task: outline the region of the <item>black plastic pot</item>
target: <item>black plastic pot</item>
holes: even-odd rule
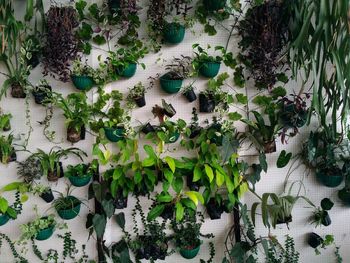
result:
[[[220,219],[221,217],[222,212],[223,214],[223,209],[222,205],[217,203],[215,199],[216,198],[211,198],[206,206],[207,212],[209,215],[209,216],[211,219],[212,220]]]
[[[282,219],[278,218],[276,224],[288,224],[292,222],[292,216],[290,216]]]
[[[192,102],[196,100],[197,99],[197,95],[195,93],[193,89],[190,90],[184,93],[184,95],[190,103],[191,102]]]
[[[138,98],[135,98],[134,100],[138,107],[144,107],[146,104],[145,96],[143,93],[143,96]]]
[[[45,192],[40,195],[41,198],[48,203],[52,202],[54,200],[54,196],[51,189],[47,192]]]
[[[39,64],[40,63],[39,56],[39,52],[32,52],[32,56],[31,59],[28,60],[28,66],[29,64],[32,68],[32,69],[36,68]]]
[[[38,91],[33,91],[32,93],[34,97],[35,101],[35,103],[41,105],[45,99],[49,98],[49,93],[52,89],[51,86],[46,86],[45,89]]]
[[[15,162],[17,160],[17,156],[16,152],[13,152],[10,157],[9,160],[9,162]]]
[[[338,191],[338,196],[341,201],[342,199],[343,204],[347,205],[345,206],[350,206],[350,190],[346,187]]]
[[[199,94],[199,104],[200,112],[205,113],[210,113],[214,111],[215,107],[215,102],[213,98],[207,97],[207,96],[203,94]]]
[[[191,174],[186,176],[186,180],[188,188],[192,191],[194,191],[198,192],[201,186],[202,186],[200,182],[201,181],[193,182],[193,175]]]
[[[110,10],[111,13],[115,13],[118,12],[119,8],[120,10],[120,0],[108,0],[108,6]]]
[[[173,219],[174,215],[174,206],[173,204],[170,204],[166,205],[163,211],[160,216],[164,219],[166,220],[170,219],[169,220]]]
[[[331,221],[332,222],[330,217],[327,211],[324,211],[324,214],[321,221],[322,225],[327,226],[331,225]]]
[[[317,248],[319,246],[323,243],[323,238],[322,238],[317,234],[313,232],[308,234],[308,237],[307,241],[309,245],[313,248]]]
[[[153,126],[149,123],[146,124],[146,126],[145,124],[141,130],[144,134],[147,134],[151,132],[155,132],[155,130]]]
[[[168,116],[169,118],[173,117],[176,113],[176,111],[174,107],[170,104],[169,103],[169,107],[174,111],[169,111],[166,109],[164,109],[164,114]]]
[[[128,197],[129,196],[124,197],[122,193],[119,193],[115,199],[114,200],[114,204],[116,209],[123,209],[127,207]]]
[[[198,136],[200,133],[202,129],[201,127],[196,127],[194,128],[190,127],[191,131],[191,133],[189,137],[191,139],[192,139]]]

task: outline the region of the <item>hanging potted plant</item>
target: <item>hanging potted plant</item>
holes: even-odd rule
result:
[[[30,158],[34,158],[39,160],[42,171],[42,175],[46,177],[50,182],[56,182],[60,178],[64,176],[62,164],[60,161],[62,158],[66,158],[70,155],[73,155],[77,157],[83,162],[82,156],[87,156],[85,152],[77,148],[71,147],[72,148],[63,149],[59,147],[54,147],[47,153],[40,149],[35,153],[30,156]]]
[[[80,59],[76,59],[73,63],[73,68],[70,75],[73,83],[75,87],[79,90],[83,91],[87,91],[91,89],[94,85],[95,84],[94,80],[94,76],[95,72],[93,68],[87,64],[87,61],[84,62],[86,63],[82,63]]]
[[[116,50],[116,52],[109,51],[108,61],[113,68],[115,72],[115,78],[121,77],[130,78],[134,76],[136,72],[138,63],[145,70],[145,63],[139,63],[139,60],[145,56],[148,52],[147,48],[143,46],[142,42],[137,42],[127,48],[120,48]]]
[[[147,133],[155,132],[155,128],[154,126],[150,124],[150,122],[145,123],[147,124],[142,125],[141,130],[144,134],[149,134]]]
[[[80,187],[87,185],[91,180],[93,176],[97,171],[97,165],[94,161],[93,163],[87,165],[85,164],[79,164],[74,166],[72,165],[68,165],[65,175],[69,180],[73,186]]]
[[[186,212],[184,219],[180,221],[173,220],[171,224],[172,229],[174,232],[173,238],[175,242],[177,248],[182,256],[187,259],[191,259],[197,256],[199,252],[202,241],[201,242],[201,237],[206,238],[212,238],[215,236],[212,234],[207,234],[205,235],[200,232],[201,227],[204,222],[204,218],[202,214],[198,212],[197,215],[195,214],[190,215]]]
[[[113,14],[118,12],[120,8],[121,2],[120,4],[121,0],[108,0],[107,2],[111,13]]]
[[[315,209],[314,213],[313,211],[312,223],[315,224],[316,227],[321,225],[325,226],[329,226],[331,223],[331,219],[329,215],[328,211],[331,210],[334,204],[330,199],[326,198],[323,198],[321,202],[321,207]]]
[[[181,56],[181,58],[174,58],[170,64],[166,65],[166,68],[165,68],[168,72],[160,77],[160,84],[162,89],[166,92],[170,94],[173,94],[178,92],[181,88],[184,79],[186,79],[190,77],[192,73],[192,71],[191,58],[186,56]]]
[[[49,84],[46,79],[41,79],[39,82],[39,84],[33,88],[32,93],[34,97],[35,101],[35,103],[40,105],[44,103],[45,103],[46,100],[50,99],[50,98],[52,94],[52,88]]]
[[[211,220],[216,220],[221,218],[221,215],[224,211],[222,202],[222,198],[221,196],[217,194],[215,197],[210,198],[207,204],[206,205],[206,210]]]
[[[195,57],[193,60],[193,68],[203,76],[208,78],[212,78],[216,76],[219,72],[221,64],[222,60],[223,62],[223,57],[218,55],[216,56],[209,55],[207,50],[209,50],[212,46],[208,45],[206,50],[202,48],[199,44],[195,44],[191,47],[198,51],[194,51]],[[224,55],[226,51],[223,47],[217,46],[216,48],[215,46],[215,51],[219,51]]]
[[[54,200],[54,196],[51,188],[50,187],[38,184],[32,184],[34,185],[30,185],[29,190],[32,194],[40,196],[46,203],[50,203]]]
[[[129,93],[127,97],[127,101],[130,109],[134,107],[132,106],[136,104],[139,107],[143,107],[146,105],[145,94],[147,89],[144,86],[140,81],[139,83],[129,90]]]
[[[199,135],[203,129],[199,124],[198,113],[197,115],[197,110],[198,109],[194,108],[192,110],[192,115],[191,122],[189,128],[189,133],[187,133],[190,139],[193,139]]]
[[[60,217],[65,220],[70,220],[75,218],[79,214],[82,202],[77,198],[74,196],[70,195],[69,190],[65,196],[61,192],[59,197],[53,202],[53,206],[57,212]]]
[[[16,152],[13,146],[13,136],[14,135],[10,134],[7,136],[3,136],[5,135],[0,136],[0,157],[1,163],[6,164],[17,160],[17,157]]]
[[[11,206],[9,205],[8,200],[3,197],[0,197],[0,226],[4,225],[11,219],[16,219],[18,214],[20,214],[19,206],[21,206],[20,200],[17,200],[17,197],[15,203]]]
[[[337,165],[336,163],[328,162],[330,163],[326,163],[320,164],[321,165],[316,168],[316,176],[321,183],[326,186],[329,187],[333,188],[339,186],[342,182],[344,177],[342,171]]]
[[[5,132],[10,131],[11,129],[11,120],[12,116],[11,114],[7,114],[3,113],[1,109],[0,110],[0,130],[4,131]]]
[[[196,88],[191,84],[186,86],[181,89],[181,93],[185,96],[188,101],[188,102],[192,102],[196,100],[197,98],[197,96],[194,90]]]

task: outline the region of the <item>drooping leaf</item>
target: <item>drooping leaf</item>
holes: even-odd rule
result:
[[[277,166],[278,168],[282,168],[286,166],[289,162],[292,156],[292,153],[288,153],[288,155],[285,150],[282,150],[278,158],[277,162]]]

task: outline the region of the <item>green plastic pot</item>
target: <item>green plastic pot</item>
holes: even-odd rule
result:
[[[104,128],[105,134],[108,140],[112,142],[117,142],[123,139],[124,139],[124,129],[122,128]]]
[[[88,184],[91,180],[91,176],[80,177],[76,176],[71,176],[68,178],[72,185],[78,187],[82,187]]]
[[[198,255],[200,248],[200,244],[199,246],[195,248],[190,250],[186,249],[180,249],[180,253],[182,256],[183,257],[187,259],[192,259],[197,256],[197,253]]]
[[[203,4],[206,10],[209,11],[217,11],[224,8],[226,4],[226,0],[203,0]]]
[[[174,22],[172,23],[166,23],[166,24],[163,31],[164,40],[168,43],[173,44],[177,44],[182,42],[184,38],[185,34],[185,27],[178,23]]]
[[[199,66],[199,71],[201,75],[208,78],[212,78],[216,76],[219,72],[221,64],[220,62],[201,62]]]
[[[342,188],[344,189],[338,191],[338,196],[341,201],[342,199],[342,201],[345,205],[350,206],[350,190],[349,192],[346,188]]]
[[[54,231],[54,226],[47,228],[42,230],[38,232],[35,238],[37,240],[45,240],[49,239],[52,235]]]
[[[129,63],[127,67],[121,70],[120,69],[120,74],[122,77],[129,78],[133,77],[135,75],[137,68],[137,64],[135,63]]]
[[[92,88],[94,84],[94,82],[92,78],[88,76],[80,76],[72,75],[71,78],[74,85],[77,89],[82,91],[86,91]]]
[[[9,221],[10,217],[6,214],[2,214],[1,216],[0,214],[0,226],[4,225]]]
[[[316,171],[316,176],[321,183],[326,186],[332,188],[339,186],[341,184],[343,180],[343,176],[340,169],[339,171],[335,170],[335,173],[331,175],[324,170],[322,169],[320,169]]]
[[[166,92],[170,94],[178,93],[181,88],[182,84],[183,84],[183,80],[176,80],[170,79],[166,76],[168,75],[166,74],[160,77],[160,84],[162,89]]]
[[[179,139],[180,133],[176,131],[176,132],[173,133],[169,135],[169,136],[165,142],[167,144],[174,143]]]
[[[59,210],[57,212],[60,217],[65,220],[69,220],[74,218],[79,214],[81,206],[80,202],[79,204],[72,208],[71,209]],[[72,196],[68,196],[66,197],[72,200],[77,199],[76,197]]]

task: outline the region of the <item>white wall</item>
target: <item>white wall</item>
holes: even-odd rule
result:
[[[117,89],[124,93],[139,81],[147,82],[148,77],[165,72],[164,67],[156,62],[158,58],[169,59],[175,56],[186,55],[192,55],[192,43],[219,45],[225,45],[228,36],[226,31],[222,30],[214,37],[210,37],[205,34],[201,25],[196,25],[193,29],[194,34],[187,30],[184,42],[176,46],[164,46],[158,54],[149,54],[143,61],[147,66],[146,70],[138,69],[136,76],[128,80],[122,80],[106,85],[106,91]],[[347,222],[348,209],[343,207],[338,201],[335,190],[330,190],[318,184],[314,179],[314,175],[310,175],[304,181],[307,191],[306,195],[317,205],[323,197],[331,197],[335,204],[335,208],[330,212],[333,222],[330,227],[317,229],[318,233],[333,233],[339,246],[345,262],[350,258],[350,240],[348,236],[350,226]],[[293,215],[293,221],[290,225],[290,231],[284,226],[276,228],[272,233],[281,236],[289,234],[295,238],[301,257],[300,262],[333,262],[332,250],[325,251],[322,256],[316,256],[313,250],[305,245],[305,233],[312,231],[312,226],[307,222],[312,210],[307,208],[305,203],[301,202],[296,205]],[[133,124],[137,125],[148,120],[157,123],[151,112],[151,108],[156,104],[160,104],[162,98],[169,100],[177,110],[176,118],[190,120],[192,107],[197,106],[196,103],[188,104],[181,94],[167,95],[158,86],[147,94],[147,106],[133,111]],[[39,211],[44,214],[50,212],[54,213],[53,209],[49,210],[50,206],[39,198],[32,196],[24,206],[24,210],[17,220],[0,227],[0,231],[9,235],[12,239],[16,240],[20,234],[18,226],[31,220],[34,216],[33,207],[36,203],[39,207]],[[268,173],[263,175],[261,180],[257,185],[257,191],[261,194],[265,192],[281,192],[284,179],[288,168],[280,169],[275,168],[278,152],[268,156],[269,162],[269,168]],[[232,222],[232,215],[224,214],[221,220],[211,221],[208,217],[203,227],[203,233],[215,233],[215,240],[216,256],[214,262],[218,263],[222,260],[224,249],[224,241]],[[85,219],[89,209],[94,209],[92,202],[89,207],[83,206],[78,218],[68,221],[69,229],[78,243],[78,248],[82,244],[87,244],[88,255],[92,258],[96,258],[95,240],[91,239],[87,242],[88,234],[85,228]],[[37,122],[43,120],[45,112],[42,107],[34,104],[33,99],[30,104],[31,114],[31,122],[34,129],[28,149],[34,152],[38,148],[48,151],[54,145],[46,140],[42,134],[42,128]],[[13,116],[12,125],[14,134],[25,133],[27,130],[24,113],[25,109],[24,100],[13,99],[9,96],[0,102],[0,106],[7,112],[11,112]],[[61,146],[65,148],[71,145],[65,141],[65,134],[64,118],[58,109],[52,121],[52,129],[57,132],[57,139],[63,142]],[[18,179],[16,173],[16,164],[12,163],[7,166],[0,165],[1,186]],[[295,138],[291,139],[287,145],[278,144],[278,151],[284,149],[295,153],[299,151],[301,144],[308,134],[307,130],[303,130],[301,134]],[[105,236],[107,243],[118,241],[121,237],[121,233],[114,222],[109,222]],[[53,89],[66,95],[76,91],[70,83],[63,83],[50,79]],[[62,242],[53,237],[46,242],[38,242],[40,249],[45,250],[52,248],[58,249]],[[74,145],[89,153],[89,157],[87,161],[91,159],[91,147],[94,139],[88,134],[86,140]],[[0,262],[9,263],[13,261],[8,248],[2,247]],[[208,259],[208,248],[205,242],[198,257],[186,262],[198,262],[199,258]],[[127,227],[131,228],[131,210],[135,201],[130,199],[128,208],[124,211],[127,217]],[[29,78],[35,85],[41,77],[41,68],[37,67]],[[50,184],[55,190],[63,191],[68,183],[65,179],[61,179],[57,184]],[[87,198],[87,187],[77,189],[72,193],[82,198]],[[170,263],[182,262],[185,260],[176,254],[165,260]],[[197,92],[205,88],[206,79],[199,78],[196,83]],[[94,50],[89,59],[92,65],[96,65],[98,52]],[[249,205],[256,200],[252,195],[247,194],[243,200]],[[142,1],[141,19],[145,22],[146,16],[145,1]],[[303,173],[303,169],[301,168],[296,171],[291,179],[299,179]],[[26,256],[32,262],[38,262],[37,258],[29,251]],[[23,4],[18,2],[15,7],[19,14],[24,11]],[[183,152],[175,150],[171,146],[168,150],[176,156],[181,156]],[[236,38],[232,38],[230,48],[235,54]],[[20,152],[18,156],[19,161],[25,160],[28,154]],[[259,224],[259,233],[266,235],[268,231]],[[147,35],[144,22],[141,31],[147,42]],[[64,161],[64,166],[78,161],[73,159]],[[297,84],[290,84],[290,89],[299,90]],[[201,121],[212,116],[200,114]],[[251,94],[255,92],[254,87],[248,87]],[[93,98],[93,90],[88,93],[89,98]],[[47,9],[50,1],[44,1]],[[221,72],[228,71],[223,65]],[[143,203],[148,205],[149,201],[143,199]],[[59,3],[68,1],[56,1]]]

